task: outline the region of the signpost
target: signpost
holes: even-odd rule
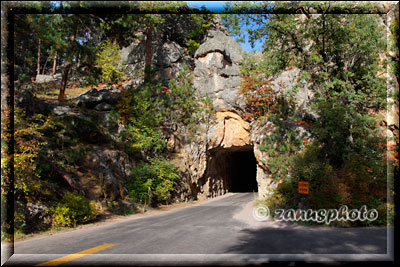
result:
[[[299,181],[298,184],[298,193],[300,194],[304,194],[308,195],[309,193],[309,182],[303,181]]]
[[[309,182],[303,181],[299,181],[298,184],[298,193],[301,194],[308,195],[309,193]],[[301,198],[302,202],[302,207],[300,208],[304,209],[304,197]]]

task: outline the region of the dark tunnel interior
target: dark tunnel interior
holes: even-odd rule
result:
[[[227,153],[226,158],[227,165],[228,169],[227,172],[228,192],[257,192],[258,190],[257,182],[256,177],[256,170],[257,163],[256,159],[252,150],[247,151],[239,151]]]

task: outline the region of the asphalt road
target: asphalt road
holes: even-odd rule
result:
[[[35,265],[72,254],[79,252],[84,253],[71,260],[70,256],[61,266],[86,265],[104,266],[125,265],[149,265],[160,264],[178,265],[195,264],[199,265],[222,264],[233,264],[237,265],[281,260],[288,261],[298,260],[313,261],[390,260],[393,256],[392,242],[393,228],[380,227],[360,228],[309,227],[273,222],[256,222],[251,215],[254,197],[252,193],[231,193],[227,196],[188,207],[139,218],[128,218],[120,222],[102,226],[45,236],[14,243],[14,254],[3,266]]]

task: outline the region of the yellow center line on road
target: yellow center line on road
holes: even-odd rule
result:
[[[102,245],[92,248],[85,250],[72,254],[59,258],[52,260],[36,265],[34,266],[56,266],[67,262],[72,261],[85,256],[89,254],[91,254],[110,248],[115,246],[118,244],[108,244],[106,243]]]

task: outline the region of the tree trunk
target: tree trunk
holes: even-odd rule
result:
[[[54,58],[53,57],[53,62],[52,75],[55,75],[56,73],[57,56],[57,51],[55,51]]]
[[[61,85],[59,94],[58,99],[59,103],[60,102],[64,101],[65,93],[65,89],[67,84],[69,72],[72,66],[72,62],[71,62],[68,60],[67,60],[64,65],[64,70]]]
[[[61,84],[58,100],[60,102],[64,101],[65,93],[66,86],[68,81],[69,72],[72,67],[72,60],[68,59],[67,59],[64,64],[64,71]],[[75,28],[74,32],[71,36],[70,41],[71,39],[70,48],[70,52],[72,53],[74,48],[74,42],[77,30],[77,28]],[[72,54],[71,56],[72,59]]]
[[[22,58],[25,59],[28,51],[27,47],[26,49],[25,47]],[[23,60],[23,62],[22,69],[25,70],[26,68],[26,60]]]
[[[322,14],[323,25],[322,42],[322,54],[324,62],[328,62],[325,50],[325,44],[326,40],[325,42],[326,28],[326,19],[325,14]]]
[[[145,67],[144,71],[145,73],[144,82],[149,82],[151,78],[151,68],[152,50],[151,44],[152,42],[152,30],[153,30],[151,25],[149,25],[146,32],[146,50]]]
[[[41,41],[42,40],[38,39],[38,45],[37,60],[37,68],[36,75],[40,75],[40,55]]]
[[[45,73],[46,68],[48,61],[50,57],[50,54],[46,59],[42,72],[42,75],[46,74]]]

